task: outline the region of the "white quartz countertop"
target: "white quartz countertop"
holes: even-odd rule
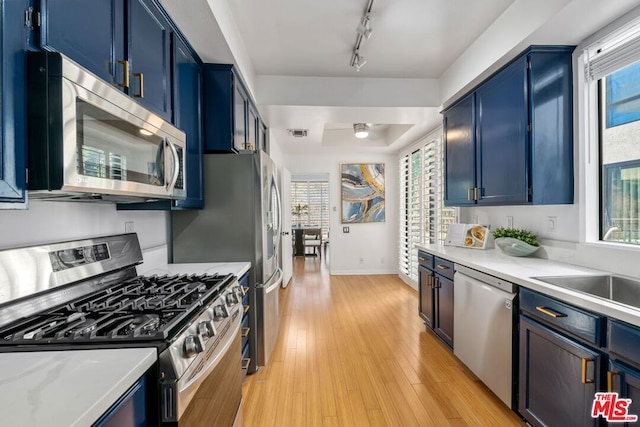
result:
[[[563,287],[550,284],[533,278],[545,276],[569,276],[615,274],[610,272],[588,268],[556,261],[532,257],[515,257],[507,256],[497,249],[491,249],[483,250],[427,244],[429,245],[417,245],[419,249],[445,259],[542,293],[582,308],[600,313],[640,327],[640,309]]]
[[[239,278],[250,269],[251,265],[250,262],[220,262],[216,263],[185,263],[167,264],[161,267],[155,268],[149,271],[145,272],[145,275],[152,275],[156,274],[160,275],[165,274],[219,274],[223,275],[230,274],[234,274]]]
[[[153,364],[157,358],[155,348],[128,348],[122,349],[83,350],[28,352],[0,353],[0,422],[1,426],[22,427],[79,427],[90,426],[116,402]]]

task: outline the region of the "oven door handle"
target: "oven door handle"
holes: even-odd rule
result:
[[[227,331],[223,342],[219,344],[219,346],[214,355],[214,356],[209,359],[205,367],[196,375],[179,389],[180,394],[189,388],[202,382],[217,365],[227,352],[232,344],[235,338],[240,332],[242,320],[242,316],[238,315],[228,331]],[[240,354],[237,359],[240,360]]]

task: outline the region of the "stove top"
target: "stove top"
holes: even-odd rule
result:
[[[79,342],[144,341],[154,340],[165,341],[171,338],[207,305],[224,292],[235,279],[233,275],[190,275],[138,276],[94,293],[74,300],[63,305],[17,321],[0,329],[0,345],[31,344]]]

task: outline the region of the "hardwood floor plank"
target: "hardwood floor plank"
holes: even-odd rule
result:
[[[244,426],[347,426],[524,426],[523,422],[473,376],[441,341],[425,328],[417,313],[417,292],[393,275],[329,276],[323,260],[297,257],[294,263],[294,277],[289,287],[280,290],[281,325],[280,334],[269,365],[246,377],[243,387]]]

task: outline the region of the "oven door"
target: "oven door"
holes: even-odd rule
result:
[[[177,413],[179,426],[199,426],[203,425],[220,426],[232,426],[239,411],[242,397],[241,342],[241,323],[242,317],[237,310],[232,321],[214,350],[207,360],[201,362],[204,366],[194,375],[186,374],[178,381],[174,390],[177,390]],[[165,421],[174,421],[163,417]],[[168,404],[165,399],[163,405]]]

